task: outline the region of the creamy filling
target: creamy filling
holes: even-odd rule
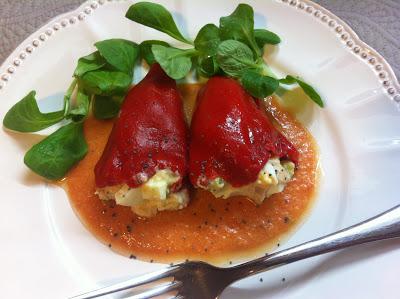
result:
[[[186,207],[189,201],[189,195],[187,190],[183,189],[178,192],[171,192],[171,187],[180,180],[180,176],[168,169],[159,170],[159,171],[144,183],[136,188],[132,188],[125,184],[100,188],[97,189],[96,193],[101,200],[115,200],[117,204],[125,206],[130,206],[133,212],[142,217],[151,217],[157,214],[158,211],[169,210],[178,210]]]
[[[216,197],[228,198],[232,196],[246,196],[253,200],[257,204],[261,204],[264,200],[264,199],[269,197],[273,194],[278,193],[283,191],[286,185],[293,177],[295,168],[295,163],[288,161],[282,161],[278,158],[273,158],[268,160],[268,161],[260,172],[256,181],[250,184],[240,187],[234,187],[230,184],[221,178],[217,178],[211,181],[206,188],[208,190]]]

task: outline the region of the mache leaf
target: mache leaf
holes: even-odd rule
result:
[[[243,71],[250,68],[255,68],[258,66],[255,61],[251,50],[248,46],[241,42],[234,40],[227,40],[220,43],[218,48],[217,55],[217,61],[219,65],[224,72],[230,76],[235,77],[240,77]]]
[[[113,118],[117,116],[120,110],[120,108],[124,98],[123,96],[95,96],[93,106],[93,113],[96,119],[109,119]]]
[[[170,12],[165,8],[159,4],[148,2],[138,2],[132,5],[131,5],[126,14],[127,18],[138,23],[165,33],[178,40],[188,44],[193,44],[182,35],[176,25]]]
[[[55,180],[63,178],[72,167],[86,155],[88,149],[83,132],[83,124],[74,122],[62,127],[31,148],[25,155],[24,162],[30,169],[41,176],[51,180]]]
[[[264,76],[255,70],[249,69],[251,70],[246,70],[243,74],[241,78],[241,82],[244,88],[253,96],[257,98],[264,98],[271,95],[278,89],[279,85],[279,81],[276,79],[268,76]]]
[[[160,45],[168,47],[171,46],[166,42],[158,40],[145,40],[147,41],[143,41],[139,46],[140,52],[140,56],[146,61],[148,65],[151,65],[156,62],[156,61],[152,52],[152,46],[155,45]]]
[[[324,103],[321,97],[312,86],[296,77],[289,75],[287,75],[285,79],[281,79],[278,81],[282,84],[289,85],[297,83],[303,90],[307,96],[319,106],[322,108],[324,107]]]
[[[167,74],[170,77],[176,80],[180,79],[186,76],[190,70],[192,65],[191,57],[195,53],[193,49],[185,50],[180,49],[171,47],[167,47],[160,45],[152,45],[152,51],[154,56],[156,60]]]
[[[91,71],[100,69],[101,68],[106,65],[106,60],[100,55],[99,51],[96,51],[86,56],[79,58],[77,65],[77,66],[74,72],[74,76],[79,77],[83,76],[86,73]]]
[[[235,10],[231,15],[224,17],[220,17],[220,34],[221,40],[231,40],[231,39],[239,41],[245,44],[250,47],[256,56],[260,56],[261,53],[254,36],[254,13],[253,9],[250,5],[246,4],[239,4]]]
[[[204,77],[211,77],[216,74],[220,71],[220,68],[218,64],[216,56],[209,56],[203,57],[205,56],[199,56],[197,62],[197,70],[199,74],[200,75]]]
[[[258,46],[259,46],[262,50],[265,44],[270,44],[275,45],[281,42],[281,41],[280,37],[276,34],[272,32],[265,29],[255,29],[254,32],[255,39]]]
[[[216,55],[219,43],[221,42],[219,35],[219,29],[216,25],[212,24],[207,24],[201,28],[197,35],[195,40],[194,41],[195,48],[201,52],[202,52],[203,56],[212,56]]]
[[[64,118],[64,110],[56,111],[57,112],[44,113],[40,112],[35,98],[36,92],[32,91],[12,107],[6,114],[3,120],[3,124],[6,128],[17,131],[22,132],[34,132],[39,131],[57,123]]]
[[[67,116],[67,118],[71,118],[72,120],[77,122],[81,121],[87,117],[89,113],[90,103],[90,96],[81,89],[78,89],[76,96],[76,100],[75,107],[72,108],[69,112]]]
[[[105,60],[117,70],[132,75],[134,66],[139,54],[139,48],[137,44],[131,41],[123,39],[108,39],[95,43],[96,47]]]
[[[123,72],[102,70],[98,70],[89,72],[80,78],[79,84],[88,94],[102,95],[124,94],[129,88],[131,84],[132,80],[131,76]]]

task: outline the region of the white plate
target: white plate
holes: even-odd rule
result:
[[[277,72],[298,74],[318,88],[327,103],[325,110],[309,110],[301,117],[316,138],[321,148],[321,160],[324,173],[318,200],[308,220],[283,247],[287,247],[337,230],[383,211],[399,203],[400,127],[399,86],[390,67],[379,54],[359,40],[355,33],[334,15],[310,1],[261,1],[249,1],[255,10],[257,27],[267,27],[279,34],[283,40],[277,49],[266,58]],[[112,252],[88,233],[74,215],[63,190],[48,185],[27,170],[22,161],[23,153],[41,136],[12,134],[1,130],[0,181],[2,192],[0,231],[2,238],[0,249],[1,298],[65,298],[86,290],[160,268],[165,265],[133,261]],[[118,37],[140,41],[144,39],[166,38],[158,32],[133,23],[123,17],[131,2],[98,0],[86,3],[75,11],[56,18],[27,39],[13,52],[0,69],[0,116],[1,120],[9,108],[32,89],[37,90],[40,106],[45,109],[53,108],[46,99],[59,98],[68,87],[77,58],[93,51],[93,43],[98,40]],[[400,270],[400,241],[388,241],[331,254],[286,266],[240,282],[227,289],[222,298],[398,298],[397,289]],[[230,14],[238,1],[172,1],[160,1],[171,9],[183,30],[193,37],[202,24],[209,22],[217,23],[220,16]],[[135,81],[142,77],[143,72],[138,72]]]

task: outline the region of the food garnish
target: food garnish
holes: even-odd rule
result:
[[[8,111],[3,120],[4,127],[18,132],[36,132],[51,126],[64,120],[71,122],[63,126],[34,146],[25,154],[24,162],[31,170],[45,178],[55,180],[63,178],[70,169],[87,154],[87,146],[83,133],[82,124],[89,114],[90,109],[92,105],[95,117],[99,119],[106,119],[115,117],[118,113],[121,104],[132,83],[133,70],[139,54],[139,48],[136,43],[121,39],[110,39],[95,43],[97,51],[79,59],[73,76],[74,78],[64,97],[64,106],[62,110],[49,113],[40,113],[35,97],[36,92],[32,91]]]
[[[309,98],[322,108],[323,101],[313,87],[295,76],[288,76],[282,79],[276,77],[263,59],[263,47],[268,44],[277,45],[280,41],[280,37],[274,33],[265,29],[254,29],[254,10],[249,4],[239,4],[232,14],[220,18],[219,27],[213,24],[207,24],[201,28],[193,43],[179,32],[170,12],[161,5],[148,2],[139,2],[131,6],[126,14],[128,19],[163,32],[180,41],[194,47],[190,48],[180,49],[165,45],[153,45],[152,49],[155,59],[172,79],[182,79],[195,67],[196,71],[200,76],[209,78],[215,75],[226,75],[238,79],[250,94],[258,98],[264,98],[273,94],[278,88],[280,84],[298,84]]]
[[[64,106],[62,110],[49,113],[42,113],[37,106],[34,90],[10,109],[3,120],[4,127],[21,132],[37,132],[65,120],[69,122],[67,129],[56,131],[33,147],[26,153],[24,161],[26,165],[39,175],[52,180],[63,178],[71,167],[84,157],[87,150],[82,128],[82,124],[92,110],[95,117],[99,119],[110,119],[118,115],[123,100],[131,85],[135,66],[142,58],[150,65],[157,62],[172,79],[181,79],[193,71],[200,77],[209,78],[216,76],[226,76],[238,80],[249,94],[257,98],[264,98],[271,95],[279,89],[281,85],[298,84],[313,102],[323,107],[322,99],[312,86],[295,76],[289,75],[284,78],[277,78],[262,57],[264,44],[277,45],[281,38],[273,32],[260,28],[254,28],[254,13],[252,7],[246,4],[239,4],[232,14],[220,18],[219,26],[207,24],[202,27],[193,41],[180,32],[170,12],[161,5],[149,2],[139,2],[132,5],[126,13],[128,19],[163,32],[189,47],[183,48],[174,47],[161,40],[145,40],[139,45],[132,41],[121,39],[110,39],[95,43],[96,51],[79,59],[73,75],[73,80],[64,97]],[[59,146],[53,146],[54,140],[69,146],[67,150]],[[78,154],[68,154],[73,152]]]

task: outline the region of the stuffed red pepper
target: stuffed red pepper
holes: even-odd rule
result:
[[[125,99],[118,118],[115,123],[107,144],[102,155],[95,168],[95,176],[98,196],[103,200],[115,199],[116,203],[121,205],[130,206],[136,214],[147,217],[155,215],[160,210],[176,210],[185,207],[189,200],[188,193],[183,183],[188,170],[187,147],[187,128],[184,120],[182,102],[175,81],[168,77],[158,64],[154,64],[145,78],[130,90]]]
[[[236,195],[246,195],[259,205],[265,198],[284,189],[285,185],[292,179],[298,157],[298,153],[294,146],[273,126],[263,110],[259,108],[255,101],[243,88],[238,82],[230,78],[218,77],[212,77],[199,93],[197,107],[192,120],[191,129],[191,140],[189,153],[190,159],[189,165],[191,182],[195,186],[209,190],[217,197],[227,198]]]

